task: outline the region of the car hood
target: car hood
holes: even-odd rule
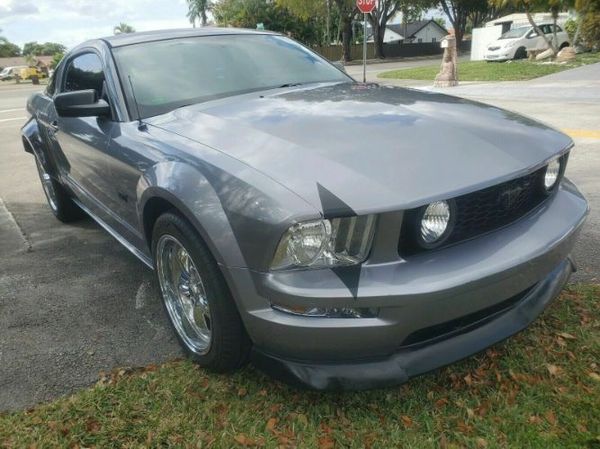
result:
[[[569,137],[538,122],[499,108],[437,93],[383,86],[343,83],[258,92],[190,106],[148,120],[150,124],[211,147],[241,161],[285,186],[325,213],[335,213],[333,204],[346,205],[356,213],[379,212],[419,206],[435,200],[448,198],[479,189],[522,175],[540,166],[572,145]]]

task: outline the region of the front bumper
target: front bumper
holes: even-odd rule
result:
[[[405,382],[411,378],[462,359],[479,352],[493,344],[505,339],[526,328],[560,292],[574,269],[570,259],[566,259],[538,284],[513,307],[484,318],[454,332],[426,342],[405,347],[387,357],[352,362],[332,363],[311,363],[288,360],[267,354],[256,348],[253,352],[253,361],[256,366],[288,384],[322,390],[357,390],[395,385]]]
[[[557,192],[539,207],[513,224],[489,234],[443,249],[417,254],[403,261],[396,252],[403,213],[382,214],[370,259],[358,271],[357,296],[353,295],[342,273],[331,270],[307,270],[271,273],[259,273],[240,268],[224,270],[239,308],[247,330],[254,343],[255,364],[290,382],[320,389],[335,388],[357,389],[400,383],[411,377],[471,355],[498,341],[502,340],[526,327],[560,291],[572,270],[568,257],[588,211],[587,203],[575,186],[565,179]],[[271,302],[286,306],[379,308],[377,318],[314,318],[290,315],[271,309]]]
[[[502,48],[493,51],[487,50],[484,55],[484,60],[489,61],[504,61],[509,60],[514,58],[514,53],[512,49],[508,48]]]

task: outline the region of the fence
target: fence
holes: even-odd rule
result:
[[[444,52],[439,42],[430,43],[384,44],[384,53],[386,57],[391,58],[440,55]],[[318,46],[312,49],[331,61],[338,61],[342,59],[342,45],[332,45],[330,46]],[[363,44],[351,45],[351,60],[361,60],[363,53]],[[375,59],[375,51],[373,43],[367,43],[367,59]],[[471,42],[465,41],[460,44],[460,51],[469,51]]]

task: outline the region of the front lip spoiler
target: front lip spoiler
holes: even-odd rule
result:
[[[517,304],[493,319],[481,324],[476,323],[470,327],[439,341],[425,343],[405,348],[383,359],[339,363],[292,361],[268,354],[255,347],[251,356],[254,365],[274,377],[292,386],[322,390],[361,390],[399,385],[412,378],[468,357],[523,330],[533,322],[559,293],[576,268],[569,257],[560,263],[546,278],[541,281]]]

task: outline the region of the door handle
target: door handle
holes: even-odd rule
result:
[[[57,120],[53,120],[53,121],[49,123],[49,131],[52,135],[56,134],[59,130],[58,122]]]

